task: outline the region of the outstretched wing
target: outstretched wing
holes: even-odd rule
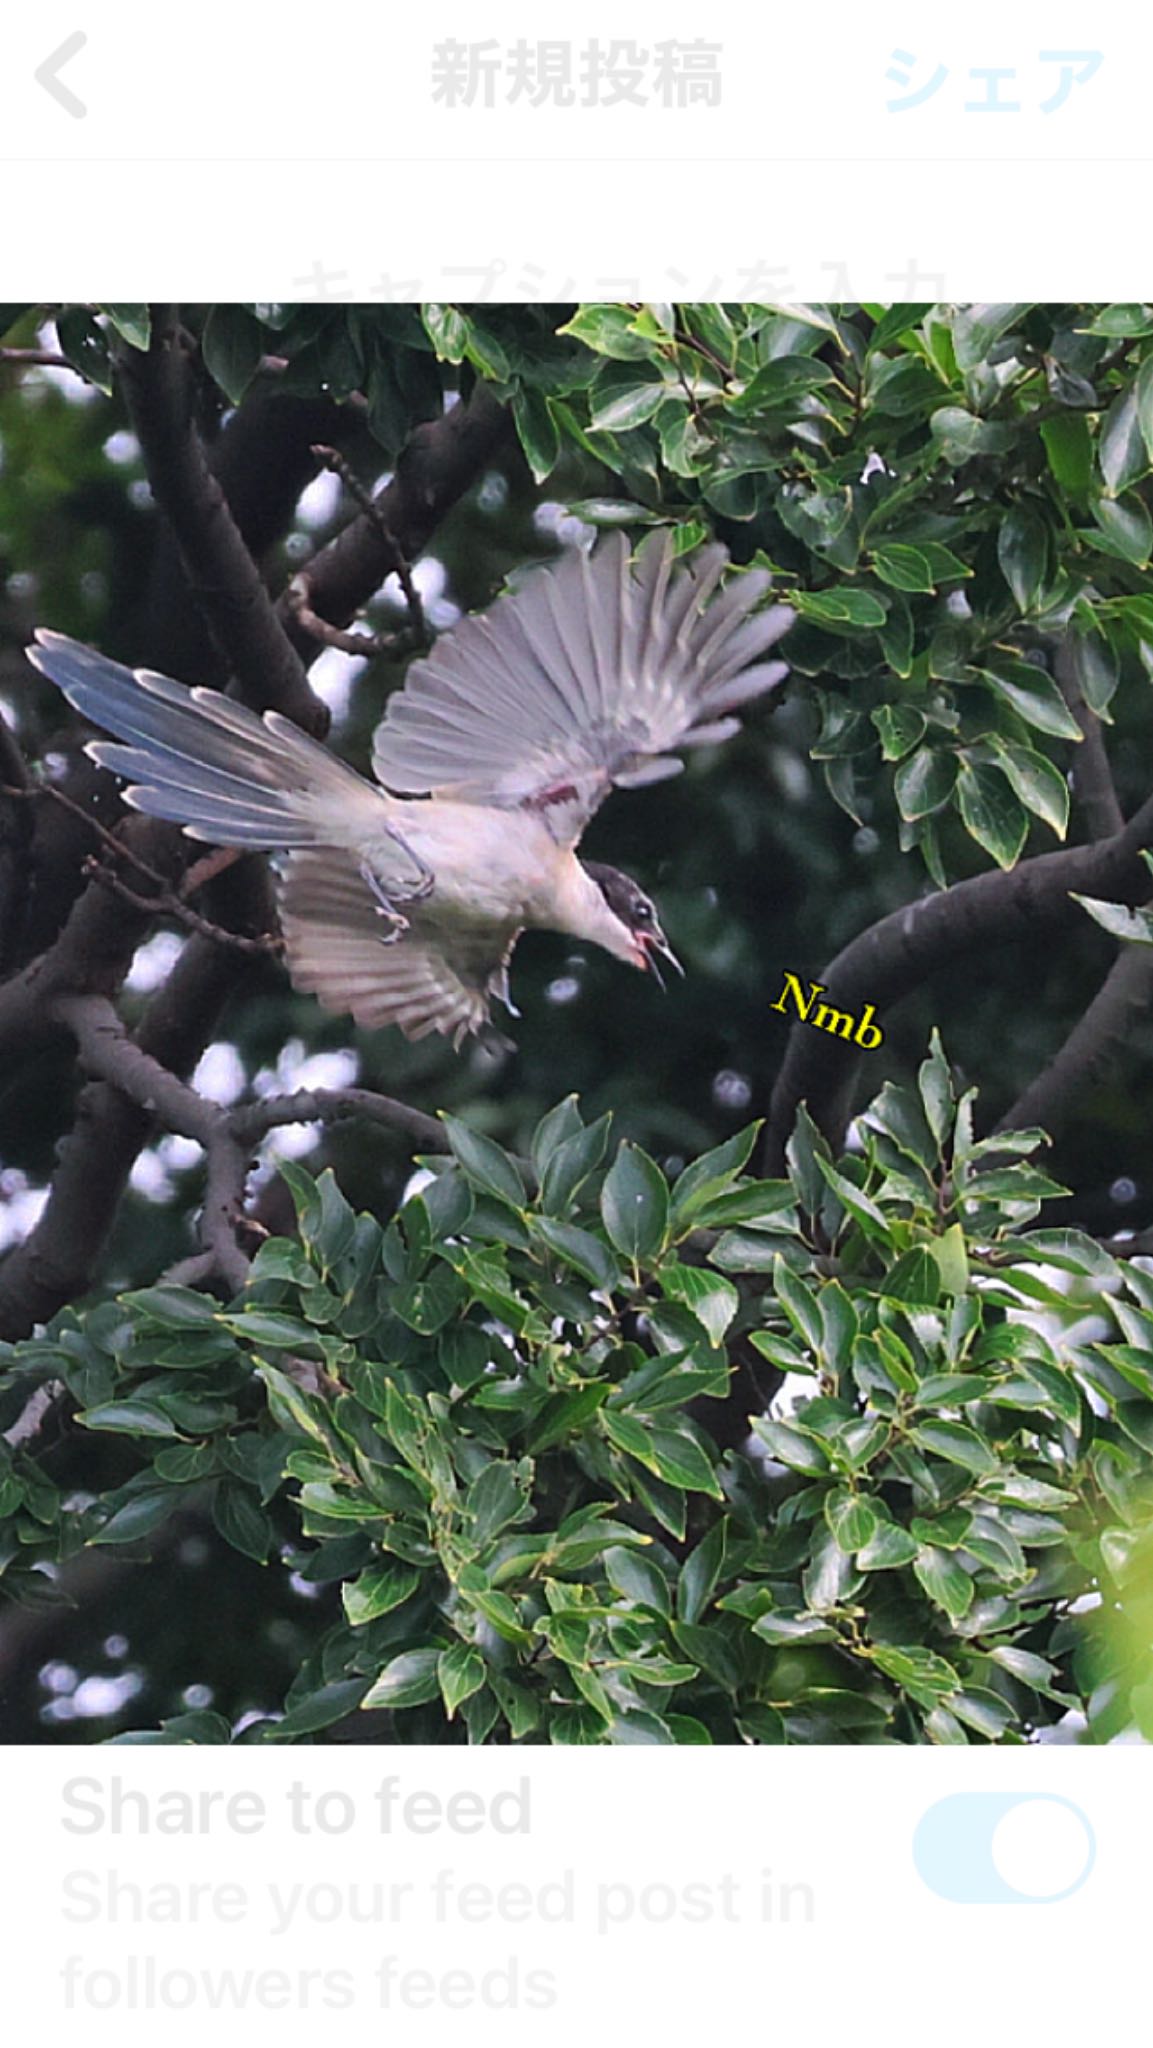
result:
[[[589,556],[575,549],[481,614],[470,616],[440,641],[430,657],[410,667],[403,689],[391,699],[375,739],[374,768],[383,786],[400,795],[440,792],[469,803],[538,809],[559,843],[572,846],[613,785],[631,786],[676,774],[683,765],[674,751],[727,739],[738,727],[732,711],[784,678],[786,664],[765,658],[795,616],[785,605],[756,611],[771,584],[769,573],[755,569],[735,576],[715,595],[727,558],[725,548],[715,544],[678,563],[668,529],[646,540],[633,561],[623,533],[606,540]]]
[[[505,972],[519,930],[488,927],[464,935],[439,933],[415,907],[408,930],[395,938],[354,858],[332,847],[292,853],[286,860],[280,884],[282,926],[289,970],[295,987],[315,995],[327,1010],[352,1016],[360,1026],[373,1029],[395,1023],[410,1040],[435,1031],[451,1036],[456,1044],[488,1025],[490,995],[505,996]]]

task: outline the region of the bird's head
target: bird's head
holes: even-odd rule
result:
[[[634,880],[622,871],[602,863],[583,862],[585,871],[598,887],[609,911],[627,936],[627,941],[611,948],[640,970],[652,974],[663,989],[665,985],[659,962],[664,962],[683,975],[684,970],[665,938],[654,904]]]

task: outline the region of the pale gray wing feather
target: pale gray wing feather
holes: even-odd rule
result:
[[[30,661],[56,684],[81,715],[117,737],[88,745],[91,757],[127,780],[126,801],[141,812],[182,825],[188,837],[218,845],[269,850],[332,843],[364,849],[384,890],[402,897],[421,884],[424,871],[389,834],[389,804],[380,791],[273,710],[259,715],[214,690],[188,687],[162,675],[130,669],[65,636],[41,630],[28,652]]]
[[[353,859],[334,848],[291,853],[280,881],[281,922],[293,985],[316,996],[326,1008],[338,1014],[351,1014],[361,1027],[376,1029],[393,1023],[411,1040],[439,1031],[457,1042],[489,1024],[489,995],[502,993],[505,967],[520,931],[490,927],[465,936],[439,934],[414,907],[409,928],[395,938]]]
[[[755,611],[772,583],[767,571],[745,571],[716,593],[728,556],[718,544],[678,562],[666,529],[644,542],[633,562],[625,535],[615,534],[589,555],[574,549],[481,614],[467,618],[409,671],[404,688],[391,699],[376,736],[373,765],[382,785],[398,794],[450,793],[460,801],[504,807],[537,806],[560,843],[573,844],[613,783],[628,787],[680,771],[679,751],[726,738],[738,728],[731,712],[784,678],[786,664],[765,658],[795,616],[783,605]]]

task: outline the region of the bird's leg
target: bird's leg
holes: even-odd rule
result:
[[[389,835],[418,870],[418,882],[410,888],[406,887],[396,900],[407,902],[424,900],[432,891],[435,885],[435,872],[411,845],[396,825],[390,824],[386,828]]]
[[[379,915],[390,923],[391,929],[380,938],[383,944],[393,943],[410,928],[409,921],[397,905],[423,901],[435,887],[435,873],[394,825],[385,827],[390,837],[417,870],[417,880],[411,885],[395,885],[387,893],[370,861],[361,862],[360,872],[376,901]]]
[[[395,943],[410,928],[409,921],[384,892],[377,876],[368,861],[360,864],[360,874],[376,901],[377,915],[388,923],[390,929],[380,934],[380,943],[385,944]]]

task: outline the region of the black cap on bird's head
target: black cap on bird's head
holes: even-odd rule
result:
[[[654,904],[634,880],[622,871],[602,863],[586,861],[581,864],[599,888],[609,909],[627,928],[635,943],[635,966],[653,975],[663,990],[665,983],[658,964],[661,959],[683,976],[684,970],[664,935]]]

